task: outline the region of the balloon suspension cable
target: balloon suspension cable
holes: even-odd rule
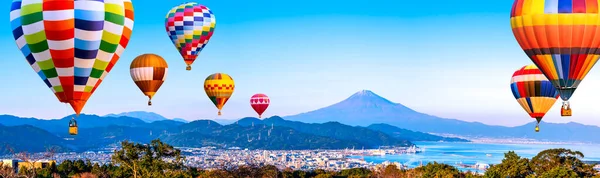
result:
[[[539,132],[540,128],[539,130],[539,123],[540,123],[542,119],[543,118],[539,117],[534,118],[536,119],[537,123],[536,122],[535,132]]]
[[[570,104],[569,101],[563,101],[563,108],[565,109],[569,109],[570,108]]]
[[[192,69],[190,65],[187,65],[186,70],[189,71]]]
[[[66,112],[65,110],[66,117],[70,116],[68,115],[69,111],[67,110],[69,110],[68,105],[68,103],[65,103],[65,108]],[[76,117],[72,116],[72,120],[76,119],[74,118]]]

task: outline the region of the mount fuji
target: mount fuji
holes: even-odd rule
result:
[[[399,103],[395,103],[380,96],[369,90],[362,90],[352,95],[348,98],[342,101],[327,107],[312,111],[291,116],[284,117],[285,119],[310,123],[321,123],[334,121],[350,125],[361,126],[368,126],[372,124],[384,123],[411,130],[429,132],[436,132],[440,131],[451,132],[447,126],[450,125],[456,126],[455,131],[463,131],[470,130],[474,128],[485,127],[496,127],[474,122],[467,122],[454,119],[446,119],[418,112],[407,107]],[[498,128],[506,128],[504,127],[498,126]]]
[[[422,113],[409,108],[399,103],[395,103],[380,96],[369,90],[362,90],[352,95],[348,98],[342,101],[320,109],[296,115],[283,117],[283,119],[308,123],[340,122],[344,124],[363,127],[375,124],[386,124],[410,130],[429,133],[450,134],[463,136],[472,138],[477,137],[502,138],[529,138],[538,140],[561,141],[592,142],[600,142],[600,138],[593,137],[591,133],[600,131],[600,127],[580,124],[576,123],[567,123],[563,124],[542,122],[539,126],[545,129],[538,133],[533,132],[535,123],[529,123],[521,126],[513,127],[486,125],[479,122],[470,122],[453,119],[443,118]]]

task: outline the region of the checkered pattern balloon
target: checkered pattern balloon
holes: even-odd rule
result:
[[[219,110],[218,115],[221,115],[221,110],[225,104],[231,96],[234,91],[235,86],[234,81],[230,76],[224,73],[216,73],[211,75],[206,78],[204,84],[204,88],[206,93],[209,98],[218,109]]]
[[[216,23],[214,14],[206,6],[191,2],[189,3],[185,3],[175,7],[170,10],[166,17],[165,24],[166,31],[177,49],[187,65],[186,70],[191,70],[191,66],[199,54],[209,41],[213,34]]]
[[[43,0],[13,0],[10,15],[13,36],[19,48],[30,65],[61,102],[68,103],[73,107],[74,111],[78,115],[90,97],[113,67],[128,44],[133,27],[134,20],[134,13],[132,4],[130,0],[90,1],[66,0],[55,1]]]

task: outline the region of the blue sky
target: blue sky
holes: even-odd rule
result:
[[[249,96],[261,92],[271,97],[272,105],[265,111],[265,116],[278,115],[285,116],[313,110],[333,104],[362,89],[368,89],[395,102],[401,103],[418,111],[443,117],[482,122],[488,124],[514,126],[532,121],[513,98],[509,87],[510,77],[516,69],[531,63],[516,42],[510,29],[509,16],[512,1],[489,1],[484,3],[474,0],[450,1],[369,1],[339,0],[319,1],[315,0],[295,1],[195,1],[209,7],[215,14],[217,23],[214,35],[193,66],[193,71],[185,71],[185,65],[164,31],[164,17],[170,8],[186,1],[181,0],[155,1],[134,0],[135,22],[130,44],[115,67],[86,105],[82,112],[100,115],[138,110],[155,112],[170,118],[176,117],[190,120],[216,118],[217,111],[202,89],[204,77],[216,72],[223,72],[231,75],[236,82],[236,90],[218,119],[235,119],[256,114],[249,106]],[[10,1],[1,1],[6,13],[0,14],[6,25],[0,28],[0,50],[2,54],[0,77],[3,85],[0,89],[0,113],[39,118],[57,118],[73,113],[71,109],[60,103],[29,66],[15,44],[10,32],[9,13]],[[154,53],[163,56],[169,64],[170,70],[166,82],[155,96],[152,107],[146,107],[146,99],[129,77],[129,65],[133,58],[144,53]],[[574,117],[560,118],[558,102],[544,120],[550,122],[575,122],[600,125],[600,112],[593,107],[600,96],[594,93],[600,86],[600,69],[593,69],[572,98]]]

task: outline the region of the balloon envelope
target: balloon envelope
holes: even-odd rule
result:
[[[252,96],[250,100],[251,107],[256,111],[259,116],[260,119],[261,117],[261,116],[268,107],[270,103],[270,100],[267,95],[259,93]]]
[[[177,49],[187,65],[187,70],[191,70],[191,66],[199,54],[204,48],[212,36],[216,25],[215,17],[211,10],[205,6],[192,2],[188,2],[172,8],[166,15],[165,24],[166,31],[175,47]]]
[[[211,75],[206,78],[204,84],[204,88],[206,93],[209,98],[218,109],[219,110],[218,115],[221,115],[221,110],[225,104],[231,96],[234,91],[235,86],[234,81],[230,76],[224,73],[216,73]]]
[[[513,95],[517,101],[527,113],[539,123],[544,116],[557,100],[559,95],[556,89],[535,65],[527,65],[514,72],[510,85]]]
[[[151,105],[150,101],[155,94],[159,89],[163,83],[166,78],[168,71],[168,66],[166,61],[162,57],[155,54],[144,54],[135,58],[132,62],[130,66],[130,73],[131,77],[140,90],[149,98],[149,105]]]
[[[89,1],[63,0],[59,1],[23,0],[13,0],[10,15],[13,36],[18,47],[21,51],[29,64],[56,96],[60,102],[69,103],[73,108],[76,114],[79,115],[86,102],[111,70],[128,44],[133,26],[134,12],[131,0]]]
[[[593,0],[515,0],[513,6],[511,13],[511,24],[513,33],[519,44],[528,56],[558,90],[562,99],[566,101],[570,98],[582,80],[586,76],[597,61],[600,55],[600,20],[599,1]]]

